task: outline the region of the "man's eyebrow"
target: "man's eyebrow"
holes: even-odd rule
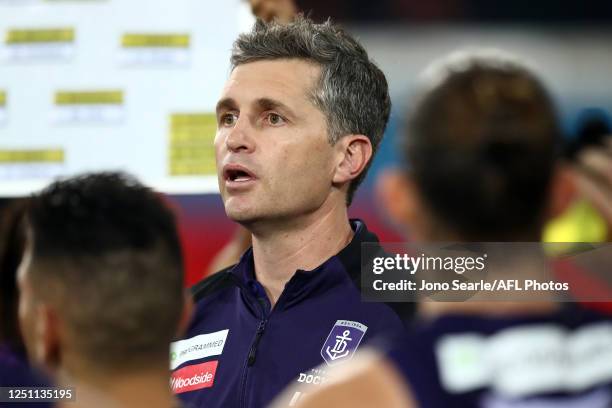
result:
[[[281,110],[290,115],[295,116],[294,111],[287,105],[277,100],[269,98],[260,98],[255,100],[254,104],[257,105],[260,110]],[[233,98],[223,98],[217,103],[216,108],[216,113],[218,114],[223,111],[228,110],[234,110],[238,109],[238,105]]]
[[[256,104],[263,110],[274,110],[279,109],[291,115],[295,116],[294,112],[290,107],[283,103],[277,100],[269,98],[260,98],[256,100]]]
[[[231,110],[236,109],[237,105],[235,101],[231,98],[223,98],[217,103],[216,108],[216,112],[219,113],[220,111],[227,110]]]

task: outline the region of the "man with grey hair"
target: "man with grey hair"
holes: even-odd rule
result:
[[[185,338],[172,346],[173,390],[185,401],[196,407],[263,407],[288,384],[319,384],[327,380],[325,368],[313,370],[316,365],[336,366],[350,359],[359,346],[379,333],[402,327],[403,314],[384,304],[362,302],[358,286],[361,260],[361,243],[379,241],[360,220],[348,220],[347,208],[380,142],[389,116],[390,104],[386,79],[357,41],[332,23],[316,24],[304,17],[298,17],[288,25],[258,21],[251,32],[240,36],[235,43],[232,54],[232,70],[216,108],[218,127],[215,143],[219,186],[227,215],[250,231],[253,244],[237,264],[206,279],[193,288],[197,311]],[[301,393],[298,389],[284,404],[290,407],[299,400]]]

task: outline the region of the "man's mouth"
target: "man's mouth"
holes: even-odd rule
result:
[[[251,171],[244,167],[239,165],[226,165],[223,172],[224,178],[226,181],[238,183],[242,183],[254,180],[257,178]]]

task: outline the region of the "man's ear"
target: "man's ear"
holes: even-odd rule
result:
[[[185,290],[184,293],[183,304],[183,308],[181,316],[177,330],[177,338],[183,338],[187,331],[192,318],[194,307],[193,299],[190,290]]]
[[[548,200],[548,207],[545,215],[547,220],[555,218],[561,215],[569,206],[575,198],[576,192],[575,182],[570,167],[565,164],[559,164],[554,168],[552,177],[551,179],[550,192]]]
[[[390,220],[403,230],[413,229],[418,222],[420,212],[419,207],[419,200],[415,185],[411,178],[405,174],[405,171],[397,168],[389,168],[382,171],[377,178],[375,185],[375,192],[377,201],[381,203],[386,215],[388,215]]]
[[[333,184],[344,184],[356,178],[362,173],[372,157],[373,153],[373,147],[368,137],[363,135],[348,135],[342,137],[335,145],[339,157],[339,161],[336,167],[333,179]]]

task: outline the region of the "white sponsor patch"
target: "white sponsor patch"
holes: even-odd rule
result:
[[[477,388],[487,384],[489,373],[488,366],[484,361],[484,351],[486,340],[484,336],[477,334],[463,334],[443,337],[437,345],[436,349],[439,369],[443,386],[450,391],[454,391],[461,392]]]
[[[175,370],[179,366],[185,362],[222,354],[229,331],[228,328],[217,332],[199,335],[191,338],[171,343],[170,358],[170,366],[171,370]]]
[[[612,381],[612,322],[603,322],[585,326],[575,331],[570,331],[551,325],[534,325],[511,328],[490,336],[471,333],[444,336],[436,346],[436,354],[442,385],[448,392],[461,393],[488,386],[495,392],[508,397],[523,397],[540,393],[555,392],[579,392],[603,383]]]

